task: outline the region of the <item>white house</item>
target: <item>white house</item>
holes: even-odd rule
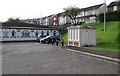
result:
[[[36,40],[38,35],[54,35],[59,36],[59,31],[56,29],[51,27],[36,25],[30,24],[18,22],[5,22],[7,23],[2,23],[2,25],[0,25],[0,41],[21,41],[32,40]]]

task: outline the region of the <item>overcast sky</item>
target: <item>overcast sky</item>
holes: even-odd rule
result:
[[[67,7],[71,5],[74,5],[80,8],[83,8],[91,6],[100,4],[104,2],[104,0],[0,0],[0,10],[1,8],[0,15],[0,21],[4,22],[5,21],[9,18],[11,17],[15,18],[26,19],[35,18],[39,18],[53,14],[56,14],[62,12],[64,7]],[[116,0],[106,0],[107,5],[111,2]]]

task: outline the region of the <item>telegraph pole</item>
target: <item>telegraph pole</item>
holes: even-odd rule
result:
[[[104,0],[104,31],[106,31],[106,0]]]

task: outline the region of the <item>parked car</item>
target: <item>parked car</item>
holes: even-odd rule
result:
[[[58,36],[47,36],[39,41],[42,43],[49,43],[47,44],[51,43],[55,43],[57,39],[58,40],[60,41],[60,37]]]
[[[37,38],[37,42],[40,43],[40,40],[46,37],[46,35],[39,35]]]

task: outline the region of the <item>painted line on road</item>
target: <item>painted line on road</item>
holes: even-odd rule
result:
[[[85,52],[83,52],[71,49],[66,49],[72,52],[80,53],[83,54],[96,57],[101,58],[107,59],[110,60],[117,62],[120,62],[120,59],[112,58],[100,55],[93,54]]]
[[[120,65],[118,62],[115,62],[111,61],[98,58],[96,58],[97,60],[102,61],[113,64],[118,65]]]

